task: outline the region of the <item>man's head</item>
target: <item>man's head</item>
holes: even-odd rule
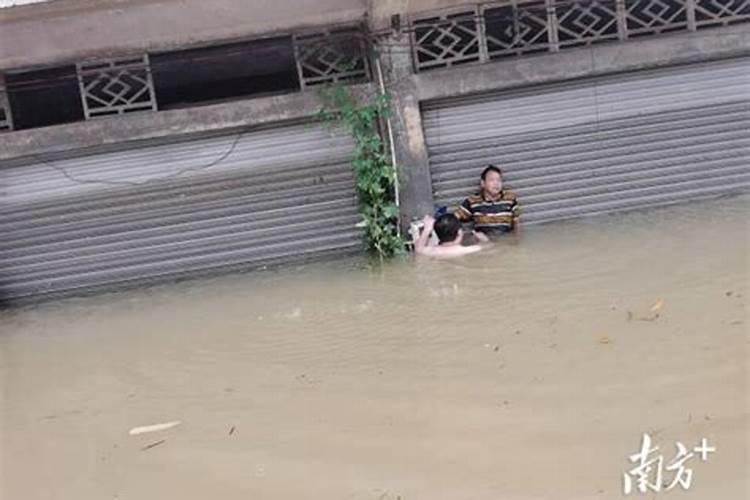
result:
[[[450,243],[460,241],[462,235],[461,224],[455,215],[449,213],[438,216],[435,221],[434,226],[434,230],[439,240],[440,244]]]
[[[502,178],[502,174],[501,169],[493,165],[489,165],[482,171],[481,178],[481,187],[484,192],[494,197],[498,195],[502,190],[503,185]]]

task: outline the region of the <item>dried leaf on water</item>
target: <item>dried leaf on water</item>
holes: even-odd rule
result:
[[[169,429],[181,424],[181,421],[169,421],[171,422],[162,423],[132,428],[129,432],[130,435],[137,435],[147,433],[160,431]]]
[[[661,310],[664,304],[663,299],[659,299],[651,306],[650,311],[653,312],[657,312]]]
[[[153,448],[162,444],[167,441],[165,440],[167,439],[163,439],[158,441],[157,441],[147,445],[141,448],[142,452],[143,451]]]

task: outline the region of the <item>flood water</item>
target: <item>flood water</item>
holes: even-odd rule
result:
[[[750,499],[750,417],[748,410],[750,240],[748,234],[748,196],[526,228],[520,241],[504,240],[486,252],[451,261],[400,261],[376,270],[359,258],[25,306],[0,312],[0,497],[8,500],[197,499],[606,499],[623,498]],[[691,450],[704,438],[717,450],[702,461],[697,454],[683,465],[693,471],[690,488],[623,496],[623,474],[634,466],[627,457],[640,451],[642,434],[649,433],[667,465],[676,458],[678,440]],[[177,420],[182,423],[171,429],[131,436],[130,428]],[[664,471],[664,483],[671,482],[675,472]]]

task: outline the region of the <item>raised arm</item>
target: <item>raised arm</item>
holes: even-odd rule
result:
[[[435,220],[432,216],[426,215],[423,219],[424,226],[421,233],[419,237],[415,243],[415,251],[417,254],[424,255],[428,246],[429,239],[432,232],[434,226]]]

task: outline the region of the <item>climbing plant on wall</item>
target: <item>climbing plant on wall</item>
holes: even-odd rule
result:
[[[359,225],[364,228],[365,239],[370,252],[382,260],[401,254],[404,250],[404,243],[398,231],[398,222],[399,209],[396,203],[396,168],[393,163],[379,132],[378,125],[380,118],[385,116],[389,108],[389,99],[387,94],[382,94],[369,98],[355,96],[351,89],[342,85],[335,85],[322,89],[321,94],[324,103],[319,116],[326,122],[345,127],[352,135],[355,145],[352,161],[362,220]]]

